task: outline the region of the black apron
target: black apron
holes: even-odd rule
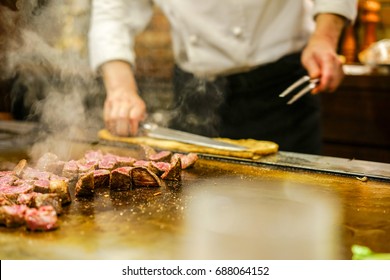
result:
[[[318,95],[307,94],[291,105],[287,105],[287,101],[292,97],[293,93],[283,99],[278,96],[281,92],[298,79],[307,73],[300,63],[300,52],[285,57],[273,63],[266,64],[248,72],[219,77],[212,81],[197,78],[193,75],[175,67],[173,80],[174,84],[174,102],[173,115],[169,127],[211,137],[225,137],[233,139],[243,139],[250,138],[260,140],[268,140],[276,142],[279,146],[281,151],[288,151],[313,154],[319,154],[321,150],[321,120],[320,99]]]

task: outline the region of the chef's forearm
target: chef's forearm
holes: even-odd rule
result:
[[[100,69],[102,74],[107,93],[113,92],[120,91],[126,92],[132,94],[137,94],[137,87],[134,75],[131,66],[128,62],[117,60],[109,61],[103,64]]]
[[[347,21],[344,17],[334,14],[329,14],[325,13],[323,14],[318,14],[315,19],[316,23],[316,27],[314,33],[312,34],[312,38],[320,39],[328,41],[335,49],[337,49],[338,43],[342,32],[345,25]]]

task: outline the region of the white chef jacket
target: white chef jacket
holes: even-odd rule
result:
[[[90,65],[95,70],[104,63],[111,60],[121,60],[126,61],[134,65],[135,61],[134,44],[135,36],[145,28],[153,14],[153,5],[157,4],[163,11],[170,22],[174,57],[176,62],[183,70],[193,73],[198,76],[212,77],[224,74],[242,72],[263,64],[274,61],[285,55],[301,50],[305,45],[310,34],[314,28],[314,16],[319,13],[331,13],[341,15],[352,22],[355,18],[357,11],[357,0],[200,0],[93,0],[92,5],[91,24],[89,34]]]

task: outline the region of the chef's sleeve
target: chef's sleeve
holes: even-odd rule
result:
[[[351,22],[355,21],[357,14],[357,0],[315,0],[314,11],[314,16],[315,16],[322,13],[329,13],[336,14],[342,16],[348,20],[350,22]]]
[[[134,65],[135,61],[135,50],[134,52],[135,37],[138,33],[145,29],[153,13],[153,8],[152,1],[148,0],[92,0],[90,27],[88,35],[89,60],[91,68],[95,71],[104,63],[113,60],[122,60]]]

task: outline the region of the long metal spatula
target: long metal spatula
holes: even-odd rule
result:
[[[141,133],[149,137],[167,140],[171,140],[201,146],[232,151],[244,151],[249,149],[243,146],[227,143],[203,136],[181,131],[163,127],[158,126],[157,124],[151,123],[141,123]]]

